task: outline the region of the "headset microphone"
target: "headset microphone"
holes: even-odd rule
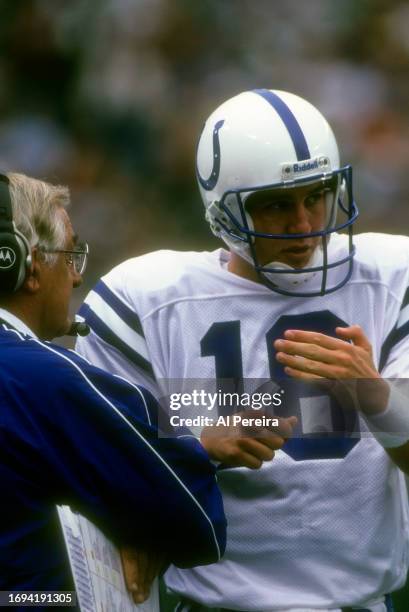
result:
[[[89,334],[90,332],[90,327],[83,321],[73,321],[68,331],[65,335],[72,336],[85,336]]]

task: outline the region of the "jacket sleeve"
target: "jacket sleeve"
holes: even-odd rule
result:
[[[25,439],[31,439],[33,478],[38,482],[39,494],[55,496],[55,503],[69,504],[95,523],[114,541],[165,553],[169,561],[181,567],[217,562],[224,550],[226,525],[221,498],[216,482],[215,471],[201,445],[192,438],[161,438],[152,417],[157,411],[156,401],[147,391],[91,365],[71,352],[47,344],[50,361],[48,369],[43,363],[37,364],[26,387],[26,406],[33,403],[33,393],[36,400],[36,416],[26,424]]]

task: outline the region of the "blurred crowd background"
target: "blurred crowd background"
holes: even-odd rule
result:
[[[0,0],[0,166],[71,186],[73,204],[71,213],[77,230],[90,244],[92,255],[83,287],[77,294],[77,306],[96,279],[118,262],[130,256],[160,248],[213,248],[218,242],[209,235],[195,181],[194,162],[196,143],[205,118],[220,102],[242,90],[260,87],[287,89],[307,98],[327,115],[338,138],[343,162],[354,165],[356,198],[361,210],[360,229],[409,233],[409,2],[396,0],[146,0]]]
[[[125,258],[159,248],[198,249],[215,247],[218,243],[209,233],[195,181],[194,162],[196,145],[204,120],[221,101],[243,90],[261,87],[289,90],[310,100],[326,115],[333,127],[340,146],[342,162],[352,164],[355,171],[355,196],[361,211],[359,229],[409,234],[409,2],[401,0],[0,0],[0,167],[71,186],[73,204],[71,214],[79,235],[89,241],[92,255],[82,288],[74,294],[74,311],[98,277]]]

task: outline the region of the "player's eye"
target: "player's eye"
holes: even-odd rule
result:
[[[291,204],[292,203],[288,200],[284,199],[275,199],[264,203],[262,207],[262,210],[266,212],[270,211],[279,212],[288,210]]]
[[[313,206],[316,204],[322,202],[320,201],[325,201],[325,198],[326,194],[333,190],[329,189],[331,188],[324,188],[310,194],[306,197],[305,202],[306,206]]]

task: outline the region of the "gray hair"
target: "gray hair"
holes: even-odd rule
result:
[[[26,238],[31,248],[36,247],[53,250],[64,248],[66,240],[66,226],[58,211],[62,208],[66,208],[70,202],[70,195],[69,190],[66,186],[54,185],[16,173],[7,173],[10,183],[9,187],[12,205],[13,219],[16,227]],[[57,255],[44,253],[44,259],[50,266],[55,263]]]

